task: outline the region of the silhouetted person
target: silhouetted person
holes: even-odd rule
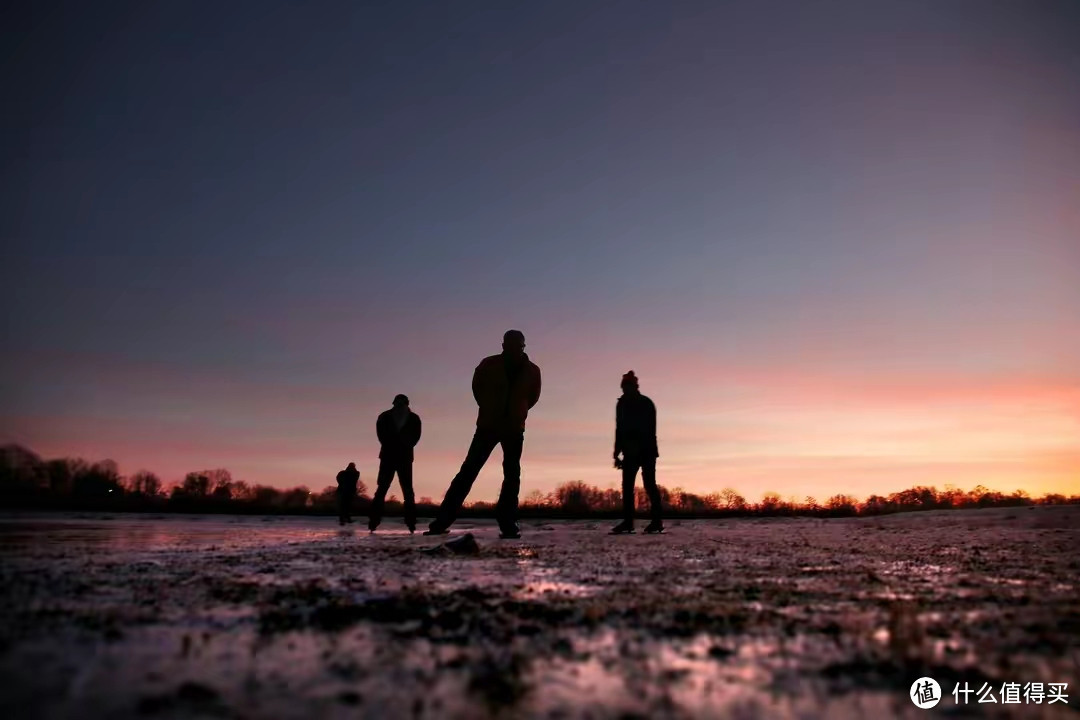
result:
[[[421,419],[410,410],[408,397],[399,393],[393,400],[393,407],[378,416],[376,424],[377,436],[381,445],[377,486],[369,512],[369,529],[373,532],[380,525],[385,497],[396,472],[403,493],[404,519],[410,533],[414,532],[416,524],[414,493],[412,479],[412,465],[414,458],[414,449],[421,437]]]
[[[503,482],[496,508],[496,515],[503,539],[521,537],[517,522],[518,497],[520,488],[520,468],[525,422],[529,411],[538,401],[541,390],[541,373],[524,352],[525,342],[523,332],[510,330],[503,335],[503,353],[484,358],[476,368],[472,382],[473,394],[478,406],[477,428],[462,466],[448,488],[436,517],[425,535],[444,534],[455,519],[480,471],[496,445],[503,445]]]
[[[340,524],[352,523],[351,512],[352,504],[355,497],[360,476],[359,472],[356,468],[354,463],[350,462],[346,468],[338,473],[336,477],[337,485],[337,494]]]
[[[614,451],[614,466],[622,471],[623,511],[623,521],[612,529],[612,534],[633,533],[635,493],[634,489],[636,474],[640,467],[644,487],[649,498],[652,520],[645,529],[645,533],[656,533],[664,531],[661,516],[661,500],[655,477],[656,460],[658,456],[656,432],[656,410],[652,401],[640,393],[637,378],[632,370],[622,377],[621,385],[623,394],[616,403],[616,427]]]

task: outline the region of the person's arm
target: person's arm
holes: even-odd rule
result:
[[[650,414],[649,418],[650,422],[650,435],[654,444],[654,449],[656,452],[656,456],[659,457],[657,436],[656,431],[657,424],[655,404],[650,399]]]
[[[541,374],[538,366],[534,365],[535,371],[535,381],[530,389],[531,389],[531,394],[529,398],[529,403],[528,407],[531,409],[538,401],[541,393]]]
[[[414,448],[417,445],[421,437],[422,431],[422,423],[419,415],[413,414],[416,420],[415,425],[415,436],[411,440],[411,444]]]
[[[474,371],[472,382],[472,391],[474,399],[478,406],[481,404],[481,394],[482,374],[483,362],[481,362]]]
[[[622,412],[621,404],[617,401],[616,410],[616,423],[614,447],[614,455],[615,467],[619,468],[621,464],[619,456],[622,451],[622,430],[621,426]]]
[[[386,423],[382,414],[377,418],[376,429],[378,439],[381,445],[387,445],[390,441],[390,437]]]

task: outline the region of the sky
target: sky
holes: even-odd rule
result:
[[[527,420],[522,495],[570,480],[616,487],[611,458],[620,377],[632,368],[658,409],[659,483],[701,494],[730,487],[753,500],[768,490],[789,497],[884,494],[919,484],[1080,494],[1080,3],[1038,1],[612,2],[58,2],[7,3],[3,11],[0,209],[2,333],[0,360],[0,443],[18,442],[46,457],[113,458],[125,474],[145,468],[172,482],[188,471],[224,467],[246,482],[322,489],[351,460],[370,489],[377,469],[376,417],[402,391],[425,423],[415,467],[417,497],[440,498],[463,459],[476,422],[469,381],[479,359],[499,351],[503,331],[518,327],[543,375],[543,394]],[[495,500],[502,475],[497,449],[469,500]]]

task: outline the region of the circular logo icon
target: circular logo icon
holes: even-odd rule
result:
[[[940,686],[933,678],[927,677],[923,677],[916,680],[912,685],[910,691],[910,697],[913,703],[918,707],[922,709],[927,709],[932,708],[938,704],[941,699],[941,690]]]

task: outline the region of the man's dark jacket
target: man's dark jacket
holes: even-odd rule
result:
[[[380,414],[377,419],[376,428],[378,438],[381,445],[380,459],[396,460],[412,462],[414,458],[414,447],[420,440],[422,429],[421,421],[418,415],[410,411],[405,423],[400,430],[396,426],[393,415],[393,408]]]
[[[346,469],[339,472],[336,477],[339,493],[352,494],[356,492],[360,475],[359,471],[355,468],[351,470]]]
[[[537,403],[541,392],[541,370],[524,355],[514,374],[514,379],[512,383],[508,374],[507,362],[502,353],[484,358],[475,369],[472,384],[473,394],[478,406],[477,429],[489,431],[523,431],[529,410]]]
[[[616,455],[622,452],[624,456],[639,459],[658,458],[658,451],[656,433],[656,407],[649,398],[639,393],[626,393],[618,399],[616,410],[616,431],[614,451]]]

